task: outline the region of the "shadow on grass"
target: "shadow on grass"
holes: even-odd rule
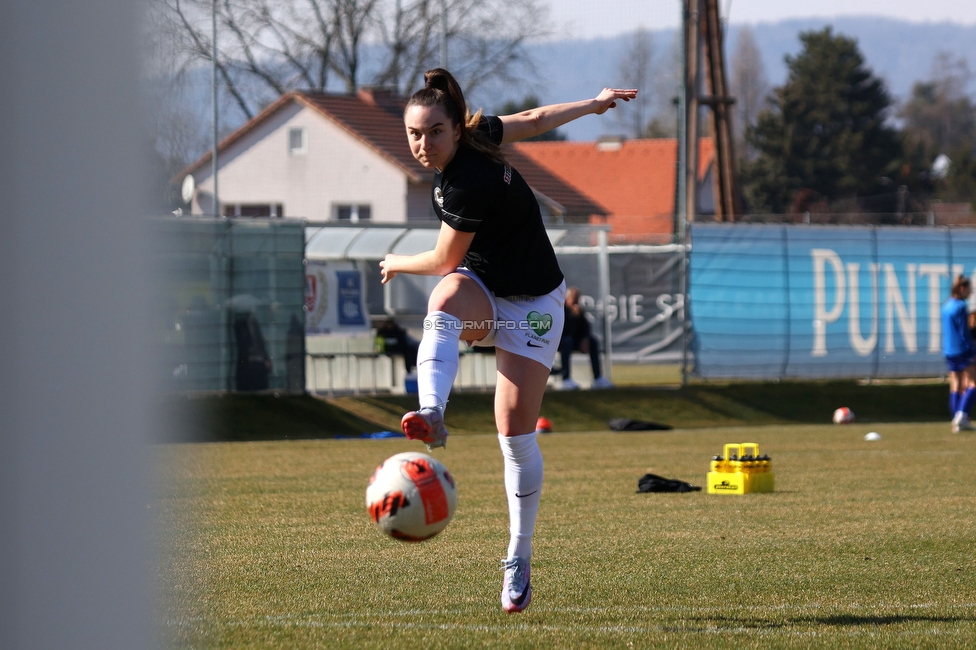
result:
[[[836,615],[823,617],[801,617],[790,619],[789,623],[798,624],[816,624],[832,626],[873,626],[896,625],[908,623],[945,623],[968,622],[976,621],[975,617],[955,616],[928,616],[906,615],[863,616],[847,615]]]
[[[707,627],[693,626],[695,627],[662,626],[662,631],[671,632],[713,633],[724,630],[731,631],[744,629],[765,630],[775,630],[787,627],[788,623],[782,622],[718,618],[711,617],[706,619],[691,619],[698,623],[708,625]]]
[[[753,407],[745,407],[755,412],[749,414],[743,413],[743,406],[739,403],[730,403],[715,392],[705,389],[691,389],[683,391],[686,401],[699,407],[702,412],[710,413],[714,416],[720,416],[714,419],[726,420],[729,424],[744,423],[755,420],[756,413],[773,419],[768,412]],[[747,416],[752,414],[752,418]]]
[[[845,615],[791,617],[781,621],[735,617],[701,617],[690,619],[701,625],[710,625],[711,627],[682,628],[678,627],[673,628],[674,631],[695,632],[713,631],[717,628],[722,629],[780,629],[792,626],[809,626],[848,627],[867,626],[878,627],[917,623],[967,623],[976,621],[976,617],[968,616],[891,615]]]
[[[944,383],[912,384],[882,384],[866,385],[851,381],[798,382],[772,383],[738,383],[714,388],[710,386],[692,387],[701,390],[720,389],[724,397],[774,418],[797,423],[828,423],[833,410],[841,406],[849,407],[856,413],[858,422],[883,422],[934,421],[947,419],[945,404],[947,389]]]
[[[546,392],[541,413],[552,421],[556,432],[609,430],[608,421],[614,417],[655,421],[680,429],[707,427],[802,423],[828,423],[835,408],[848,405],[857,415],[857,422],[909,422],[945,420],[945,384],[901,385],[861,385],[851,381],[751,383],[690,385],[677,390],[626,388],[598,391]],[[416,396],[350,396],[325,400],[305,395],[227,394],[167,397],[161,399],[161,406],[171,421],[163,438],[168,441],[268,440],[336,437],[398,429],[401,414],[416,407]],[[495,431],[492,392],[455,392],[451,397],[445,420],[452,433],[489,433]]]
[[[381,424],[310,396],[258,394],[231,394],[194,397],[172,395],[162,398],[157,406],[165,414],[166,428],[161,433],[161,442],[206,442],[316,439],[354,436],[388,429]]]

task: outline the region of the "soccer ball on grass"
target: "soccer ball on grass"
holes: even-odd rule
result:
[[[381,531],[398,540],[416,542],[428,539],[436,535],[446,527],[453,516],[457,501],[457,493],[454,479],[443,464],[430,455],[417,452],[404,452],[393,456],[382,463],[372,475],[366,493],[366,505],[372,519]]]
[[[833,422],[836,424],[848,424],[854,422],[855,417],[853,411],[845,406],[840,408],[836,409],[833,415]]]

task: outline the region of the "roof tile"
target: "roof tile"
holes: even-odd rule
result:
[[[403,123],[402,111],[405,103],[402,99],[386,94],[376,97],[362,92],[356,95],[304,92],[295,94],[302,100],[374,148],[377,152],[394,161],[416,180],[427,179],[433,175],[415,159],[410,150]]]
[[[677,149],[677,139],[626,140],[618,150],[601,150],[594,142],[523,142],[513,145],[515,150],[583,192],[604,207],[613,215],[646,215],[673,214],[674,207]],[[699,176],[706,170],[712,156],[712,142],[703,138],[700,145]]]
[[[566,211],[565,217],[589,217],[593,215],[606,215],[609,211],[592,198],[571,184],[563,180],[554,174],[532,157],[526,155],[516,146],[506,146],[504,152],[507,160],[522,176],[529,185],[535,190],[560,204]]]

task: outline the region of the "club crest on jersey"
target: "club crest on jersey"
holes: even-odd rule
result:
[[[469,250],[463,260],[463,266],[476,272],[486,272],[488,265],[483,257],[477,253]]]
[[[438,207],[443,209],[444,201],[443,194],[441,188],[438,186],[434,188],[434,200]]]
[[[510,185],[512,178],[512,171],[510,167],[506,166],[504,168],[504,174],[503,179],[505,183]]]

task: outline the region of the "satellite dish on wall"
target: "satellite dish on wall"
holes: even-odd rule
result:
[[[182,185],[181,194],[182,198],[185,203],[191,203],[193,199],[195,190],[195,180],[192,174],[188,174],[184,179]]]

